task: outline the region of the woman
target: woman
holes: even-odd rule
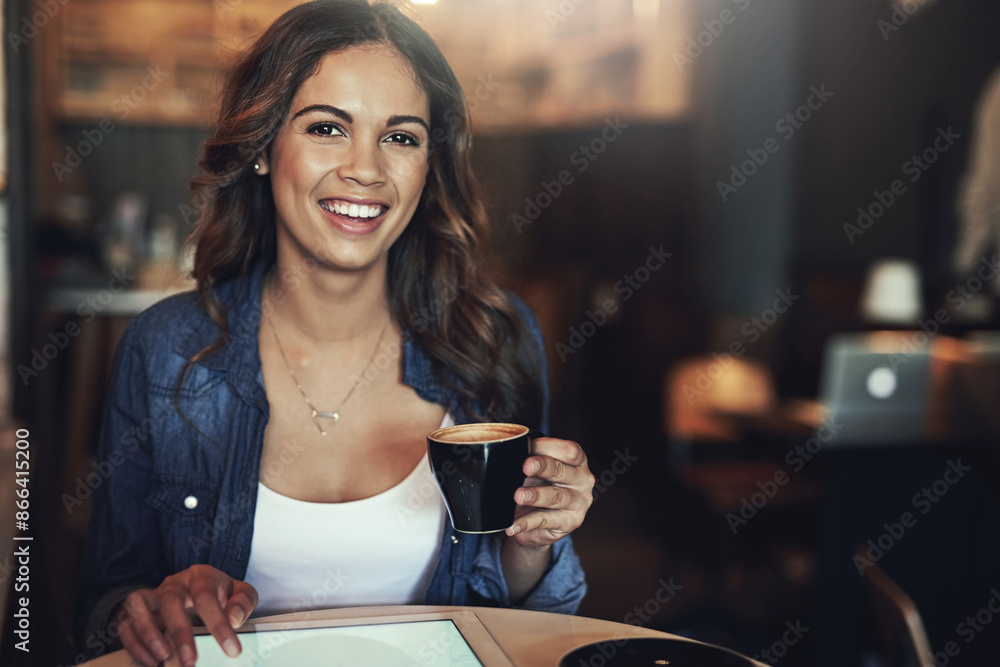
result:
[[[531,311],[484,276],[480,269],[486,224],[469,166],[470,133],[465,102],[454,75],[429,37],[394,8],[356,0],[321,0],[287,11],[251,48],[227,81],[218,125],[201,161],[206,175],[195,182],[209,201],[196,234],[196,292],[166,300],[137,317],[121,342],[101,439],[101,458],[114,468],[95,496],[78,613],[85,641],[106,629],[139,661],[152,666],[176,652],[185,666],[196,659],[189,614],[199,617],[230,656],[240,652],[234,629],[251,615],[317,607],[412,603],[501,605],[573,613],[586,588],[568,535],[580,525],[591,502],[594,479],[576,442],[542,437],[524,466],[526,482],[514,495],[519,509],[507,533],[482,536],[452,534],[439,496],[428,497],[425,434],[443,424],[502,420],[547,429],[546,371],[541,336]]]

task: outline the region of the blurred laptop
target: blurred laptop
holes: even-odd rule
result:
[[[821,373],[820,400],[828,408],[834,431],[825,444],[901,444],[917,442],[926,436],[925,420],[930,394],[931,353],[927,335],[922,332],[879,331],[836,335],[827,342]]]
[[[1000,435],[1000,332],[974,332],[961,340],[942,335],[931,337],[917,330],[842,334],[835,335],[827,342],[821,374],[820,398],[836,428],[822,434],[828,438],[823,444],[842,445],[863,445],[914,444],[931,441],[992,439]]]

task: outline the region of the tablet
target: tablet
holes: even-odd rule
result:
[[[269,621],[251,622],[237,631],[243,651],[237,659],[226,656],[214,638],[203,629],[195,635],[199,667],[323,667],[339,665],[398,666],[450,665],[456,667],[512,666],[511,662],[473,611],[454,611],[419,614],[302,621]]]

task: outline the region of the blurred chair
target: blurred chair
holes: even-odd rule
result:
[[[877,660],[875,664],[879,667],[934,667],[931,648],[919,611],[911,599],[878,564],[866,566],[863,586],[865,603]],[[869,561],[865,546],[859,546],[856,551],[856,556]]]

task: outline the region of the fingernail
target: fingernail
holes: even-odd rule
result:
[[[245,618],[245,615],[242,609],[235,609],[230,619],[230,624],[233,629],[237,628],[241,625]]]
[[[196,654],[191,646],[184,644],[179,649],[181,660],[185,665],[195,665],[196,659]]]
[[[158,640],[153,642],[152,647],[153,652],[158,659],[162,661],[170,657],[170,650],[167,644],[162,641]]]
[[[239,645],[235,639],[229,639],[224,642],[223,646],[224,652],[230,657],[237,657],[240,653],[240,649]]]
[[[513,536],[521,531],[521,527],[515,524],[506,530],[506,534],[509,536]]]
[[[520,491],[520,496],[521,502],[531,502],[533,499],[533,492],[527,489],[523,488]]]
[[[535,474],[540,470],[541,466],[540,462],[536,460],[532,460],[529,464],[528,468],[529,474]]]

